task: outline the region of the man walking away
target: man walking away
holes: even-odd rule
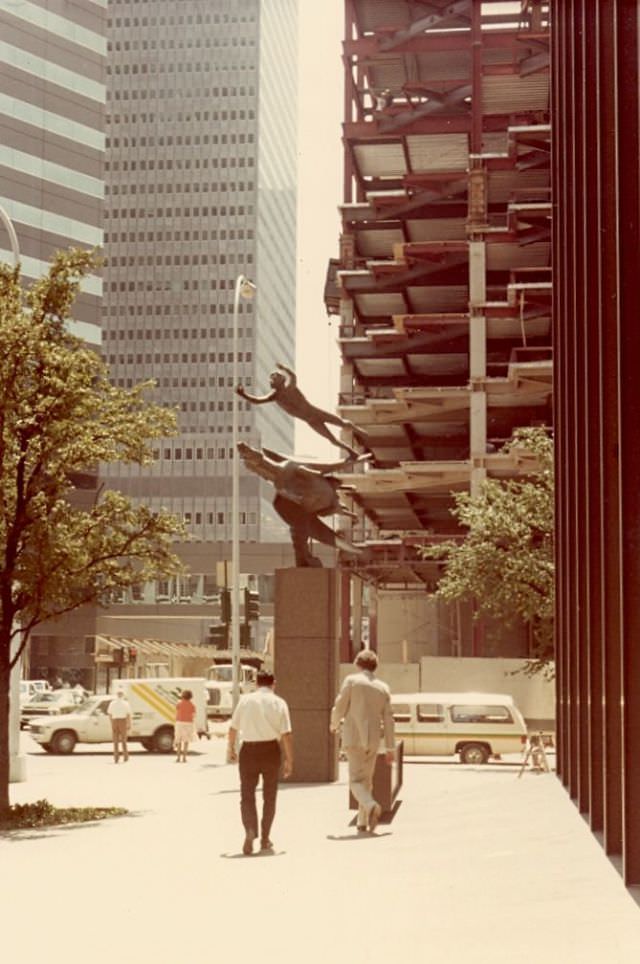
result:
[[[114,755],[114,762],[119,763],[120,750],[126,763],[129,759],[127,740],[128,735],[131,725],[131,708],[122,688],[117,688],[116,696],[109,704],[107,711],[111,721]]]
[[[354,661],[358,671],[346,677],[332,709],[330,727],[332,733],[337,733],[343,720],[342,745],[348,760],[350,789],[358,804],[357,828],[359,832],[375,831],[382,809],[372,795],[373,777],[382,729],[386,750],[386,762],[390,765],[394,757],[394,722],[391,712],[390,691],[387,685],[374,677],[378,662],[376,652],[366,649],[360,651]]]
[[[285,701],[274,693],[274,676],[260,669],[257,676],[257,691],[242,695],[231,718],[228,739],[228,762],[239,760],[241,791],[241,816],[245,832],[243,852],[247,856],[253,853],[253,843],[258,834],[258,817],[255,797],[258,780],[262,775],[263,809],[260,830],[261,852],[273,852],[273,845],[270,839],[270,832],[275,814],[278,780],[281,763],[281,749],[284,756],[283,775],[286,779],[293,771],[293,750],[289,710]],[[238,738],[242,744],[238,756],[237,749]]]

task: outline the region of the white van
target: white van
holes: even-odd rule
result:
[[[112,740],[111,723],[107,710],[116,690],[123,689],[132,709],[132,727],[128,738],[130,742],[139,741],[146,750],[167,753],[173,751],[175,708],[183,689],[190,689],[196,709],[195,725],[199,735],[208,735],[205,684],[204,678],[148,678],[116,680],[112,683],[112,695],[104,694],[91,697],[78,709],[62,716],[39,719],[30,724],[29,733],[48,753],[70,754],[78,743],[106,743]]]
[[[392,713],[395,721],[396,739],[404,741],[404,755],[459,756],[461,762],[469,764],[484,764],[492,757],[523,752],[527,738],[527,728],[521,713],[510,695],[472,692],[460,693],[430,693],[392,694]]]

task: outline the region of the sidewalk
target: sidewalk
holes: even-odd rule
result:
[[[518,767],[506,764],[474,768],[406,759],[401,803],[391,824],[380,823],[376,837],[357,837],[347,808],[346,771],[335,785],[282,785],[273,833],[277,855],[242,858],[237,769],[224,764],[224,740],[201,741],[186,765],[177,766],[173,758],[135,750],[129,763],[115,766],[106,748],[64,757],[47,756],[26,737],[29,781],[11,788],[13,803],[47,798],[56,805],[122,805],[135,815],[95,824],[0,836],[0,918],[8,947],[22,964],[61,964],[82,958],[96,964],[174,964],[178,960],[272,961],[281,964],[375,964],[443,959],[448,964],[635,964],[640,958],[640,911],[554,775],[528,771],[518,780]]]

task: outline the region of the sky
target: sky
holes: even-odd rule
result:
[[[337,402],[339,363],[337,316],[327,316],[323,299],[327,262],[338,254],[340,223],[338,208],[342,198],[342,160],[341,127],[343,116],[343,70],[341,58],[344,0],[299,0],[298,202],[298,255],[296,372],[299,386],[314,404],[335,412]],[[340,451],[299,422],[296,426],[296,454],[331,460],[340,458]]]

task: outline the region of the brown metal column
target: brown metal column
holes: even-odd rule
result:
[[[580,0],[582,11],[581,15],[583,76],[585,81],[582,86],[584,135],[583,170],[584,219],[583,224],[584,278],[582,293],[585,338],[583,340],[584,364],[585,446],[585,483],[587,512],[584,520],[586,568],[584,584],[587,603],[587,621],[586,630],[588,649],[585,667],[588,682],[586,711],[588,722],[588,780],[586,805],[592,830],[599,832],[603,829],[604,799],[602,639],[603,589],[603,551],[601,519],[602,489],[602,398],[600,381],[601,335],[600,316],[601,284],[598,235],[590,228],[591,217],[598,211],[600,200],[599,159],[594,147],[598,142],[599,86],[587,86],[586,79],[597,74],[597,13],[586,0]]]
[[[565,350],[560,358],[562,394],[562,405],[556,429],[562,443],[562,458],[560,469],[563,528],[562,537],[563,590],[565,611],[563,647],[567,651],[564,666],[564,712],[563,723],[565,762],[564,782],[573,798],[578,798],[580,756],[579,733],[579,667],[580,663],[578,574],[579,558],[577,547],[577,436],[578,432],[576,351],[577,339],[577,293],[574,283],[562,284],[562,279],[575,279],[577,267],[576,208],[578,201],[575,188],[577,141],[576,116],[575,38],[573,28],[573,2],[569,0],[557,12],[558,19],[562,19],[564,32],[563,59],[560,65],[559,90],[563,105],[562,129],[557,132],[562,152],[563,175],[558,196],[559,219],[564,233],[561,261],[556,273],[561,280],[562,296],[562,313],[558,318]]]
[[[584,417],[587,409],[589,388],[586,375],[587,343],[591,334],[587,328],[586,305],[591,299],[592,279],[588,276],[586,262],[586,237],[589,213],[586,202],[585,160],[588,149],[585,115],[586,79],[584,57],[584,15],[582,0],[572,0],[569,4],[573,28],[571,35],[573,69],[572,80],[573,114],[572,177],[574,184],[572,238],[574,270],[571,290],[573,351],[572,362],[575,415],[573,483],[574,490],[572,527],[576,562],[575,579],[576,611],[574,651],[575,665],[575,712],[577,753],[575,783],[578,807],[583,814],[589,810],[589,755],[590,733],[589,698],[589,653],[590,649],[588,584],[590,563],[589,543],[588,456],[586,441],[589,421]]]
[[[640,448],[636,440],[640,421],[640,273],[638,265],[640,238],[639,6],[626,0],[569,0],[554,3],[552,24],[554,169],[554,331],[557,461],[557,630],[559,773],[596,831],[603,830],[606,851],[621,854],[626,884],[640,884],[640,769],[637,765],[640,741]]]
[[[568,379],[566,373],[567,343],[565,286],[558,281],[567,276],[567,248],[564,242],[564,226],[559,215],[565,208],[566,159],[563,139],[559,131],[552,139],[553,207],[553,267],[556,279],[553,289],[554,399],[555,447],[557,465],[555,491],[555,526],[556,604],[555,629],[557,716],[557,773],[566,786],[569,779],[570,739],[569,729],[570,717],[568,703],[569,682],[568,657],[569,611],[568,517],[569,494],[567,473],[560,469],[568,464],[567,401]],[[558,13],[552,23],[552,58],[551,69],[552,117],[560,116],[566,96],[565,85],[566,76],[563,70],[565,37],[565,22]]]
[[[351,576],[348,570],[339,570],[340,596],[340,632],[339,655],[340,662],[351,662],[353,658],[352,651],[353,646],[352,641],[352,617],[351,594]]]
[[[622,816],[621,603],[620,564],[621,523],[620,518],[618,360],[619,356],[618,281],[617,246],[613,229],[617,219],[618,197],[616,128],[617,122],[615,21],[616,17],[616,0],[603,0],[598,9],[598,72],[595,80],[599,93],[599,115],[600,127],[598,143],[600,201],[597,224],[598,239],[609,238],[609,242],[600,244],[601,278],[600,323],[602,343],[600,374],[602,402],[602,465],[603,485],[601,515],[602,538],[604,547],[603,588],[603,637],[604,748],[604,844],[607,854],[620,855],[623,849]]]
[[[640,810],[640,768],[637,763],[640,740],[640,447],[638,441],[638,427],[640,423],[640,330],[640,284],[638,254],[640,250],[640,176],[639,75],[638,66],[639,44],[639,16],[638,3],[619,4],[617,26],[618,48],[618,92],[619,126],[618,175],[621,203],[618,220],[620,332],[620,455],[622,542],[621,576],[622,588],[623,792],[623,867],[626,884],[640,884],[640,828],[637,823]]]

